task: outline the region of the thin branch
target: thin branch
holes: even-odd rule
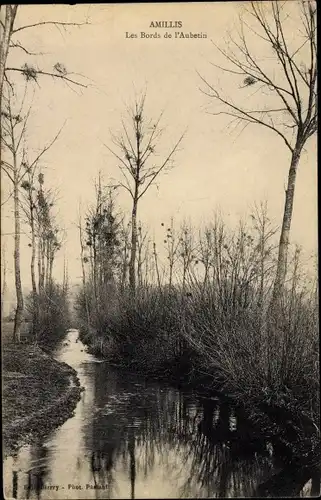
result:
[[[22,26],[13,30],[12,33],[13,34],[23,30],[39,26],[48,25],[52,25],[65,27],[69,26],[78,27],[89,24],[88,21],[87,21],[83,23],[70,23],[54,21],[42,21],[44,22],[40,22],[28,25]]]
[[[224,112],[210,113],[214,115],[224,114],[226,115],[240,118],[244,120],[250,121],[254,123],[262,125],[268,128],[273,131],[282,138],[292,154],[293,149],[286,136],[275,127],[269,124],[264,121],[253,116],[248,112],[236,106],[230,102],[222,98],[219,94],[216,89],[214,89],[199,73],[199,76],[204,83],[211,89],[213,93],[211,94],[202,91],[206,95],[216,99],[220,102],[226,105],[235,111],[241,114],[241,117],[233,113]]]
[[[128,191],[132,198],[134,198],[131,188],[122,183],[123,182],[117,181],[115,184],[111,184],[111,186],[116,188],[121,187],[125,189],[127,191]]]
[[[89,85],[86,85],[76,81],[64,75],[61,75],[57,73],[53,73],[35,69],[34,72],[37,75],[51,76],[52,77],[61,79],[83,88],[88,88]],[[10,67],[5,69],[7,70],[5,71],[14,71],[19,72],[25,75],[26,75],[26,69],[20,68],[14,68]]]
[[[56,135],[48,145],[44,147],[29,166],[29,169],[31,169],[37,164],[39,160],[53,145],[58,139],[64,127],[66,122],[65,122],[61,128]],[[19,183],[23,179],[27,172],[27,170],[19,179]]]
[[[23,126],[21,131],[20,136],[17,141],[16,144],[16,151],[18,151],[20,146],[21,141],[25,134],[26,129],[29,117],[31,112],[32,106],[32,104],[31,104],[27,113],[24,119],[24,121]]]
[[[8,47],[13,48],[18,48],[24,51],[27,55],[34,56],[44,55],[44,53],[40,52],[39,53],[33,52],[32,52],[28,50],[18,42],[11,42],[10,46]]]
[[[4,78],[7,83],[8,84],[13,95],[14,95],[14,88],[12,84],[8,78],[5,72],[4,74]]]
[[[126,127],[124,122],[122,119],[122,125],[125,132],[126,137],[128,142],[133,156],[135,157],[135,152],[131,141]]]
[[[139,199],[143,196],[154,181],[160,173],[168,164],[170,160],[177,150],[179,145],[182,141],[184,137],[185,134],[182,134],[181,136],[163,163],[155,172],[146,186],[140,194],[139,193],[138,199]]]
[[[118,160],[123,164],[127,171],[128,171],[133,175],[132,173],[129,165],[107,145],[103,143],[103,144]]]
[[[148,159],[144,156],[151,151],[150,150],[150,149],[152,145],[152,141],[158,139],[161,134],[161,132],[158,128],[160,122],[163,115],[163,111],[159,116],[153,127],[153,129],[148,142],[145,148],[145,149],[142,153],[141,158],[141,162],[143,163]]]
[[[11,192],[5,201],[1,202],[1,206],[5,205],[10,199],[13,195],[14,193],[12,190]]]
[[[4,167],[3,163],[5,162],[1,161],[2,169],[6,174],[11,181],[13,183],[14,183],[14,179],[11,174],[10,174],[6,168],[7,167]]]

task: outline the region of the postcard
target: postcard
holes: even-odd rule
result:
[[[7,500],[44,500],[192,498],[307,497],[320,494],[320,411],[317,210],[317,49],[316,2],[312,0],[270,1],[13,5],[1,5],[0,101],[1,109],[1,275],[3,494]]]

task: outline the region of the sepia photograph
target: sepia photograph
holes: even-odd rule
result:
[[[150,499],[163,498],[319,498],[321,479],[319,329],[317,141],[317,0],[232,0],[207,2],[171,2],[0,5],[1,224],[2,472],[5,500]]]

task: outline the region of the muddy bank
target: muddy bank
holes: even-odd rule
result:
[[[39,348],[35,346],[20,345],[9,345],[3,349],[2,356],[3,391],[3,450],[4,456],[14,453],[21,445],[31,442],[36,436],[45,435],[61,424],[72,415],[75,407],[80,398],[81,390],[76,371],[64,363],[58,362]]]

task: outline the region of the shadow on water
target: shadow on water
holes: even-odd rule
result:
[[[13,457],[11,457],[13,462],[12,473],[12,483],[11,496],[8,492],[9,488],[5,482],[5,488],[6,498],[11,498],[16,499],[21,498],[21,490],[20,486],[23,486],[23,499],[36,498],[40,500],[46,480],[48,472],[48,451],[40,440],[29,446],[23,455],[19,457],[19,453]],[[21,473],[21,466],[24,465],[24,473],[22,477]]]
[[[274,455],[272,444],[255,435],[238,409],[228,402],[219,398],[201,398],[193,392],[184,392],[136,377],[132,374],[120,374],[105,363],[100,363],[84,351],[84,346],[79,342],[75,342],[78,332],[69,332],[68,341],[56,354],[56,358],[71,364],[78,372],[81,383],[86,389],[75,411],[75,415],[44,440],[23,448],[13,457],[9,457],[4,464],[4,475],[6,498],[50,499],[81,498],[185,498],[271,496],[314,496],[320,484],[320,474],[306,470],[301,477],[284,468],[282,462]],[[309,482],[309,490],[302,488]]]

